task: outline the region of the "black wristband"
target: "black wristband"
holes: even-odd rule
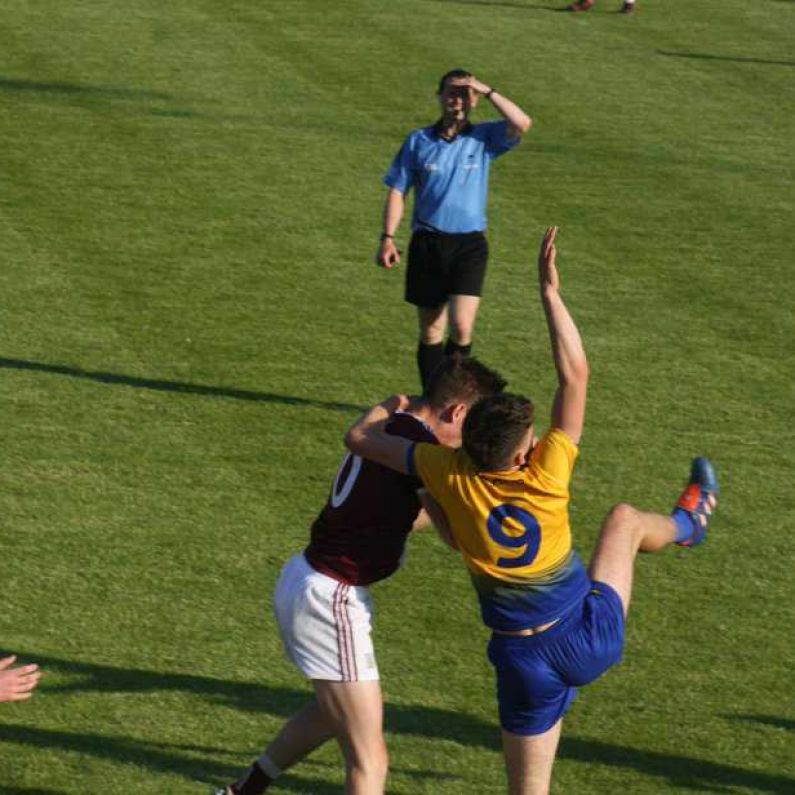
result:
[[[394,239],[394,235],[386,233],[382,233],[379,238],[382,242],[386,239]]]
[[[490,99],[493,93],[495,93],[496,89],[492,87],[487,93],[486,91],[485,97],[486,99]]]

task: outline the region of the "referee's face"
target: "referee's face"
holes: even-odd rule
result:
[[[475,94],[467,85],[456,85],[455,77],[447,80],[443,89],[439,96],[439,101],[443,112],[446,116],[458,119],[462,119],[467,117],[470,111],[475,105],[477,101]]]

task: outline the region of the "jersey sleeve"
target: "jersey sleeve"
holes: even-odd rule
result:
[[[505,153],[516,147],[520,141],[520,136],[510,137],[508,133],[509,131],[509,123],[505,120],[493,122],[487,122],[486,150],[491,158],[495,159]]]
[[[445,485],[449,482],[453,469],[456,451],[440,445],[424,443],[416,443],[413,448],[413,472],[422,482],[432,495],[436,495],[444,490]]]
[[[400,150],[396,155],[384,177],[384,184],[388,187],[398,190],[405,195],[414,184],[414,177],[412,136],[409,136],[404,142]]]
[[[568,488],[572,475],[575,462],[579,452],[578,448],[565,432],[554,427],[543,437],[534,450],[531,457],[531,463],[538,473],[554,481],[556,485]]]

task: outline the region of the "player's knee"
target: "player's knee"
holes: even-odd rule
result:
[[[380,777],[384,780],[386,779],[388,773],[389,763],[389,755],[385,745],[383,745],[381,753],[379,757],[379,773]]]
[[[354,779],[374,783],[385,781],[388,773],[389,759],[388,753],[385,743],[374,743],[363,752],[358,754],[350,763],[350,774]]]
[[[638,510],[628,503],[618,503],[611,508],[604,525],[604,533],[624,533],[631,532],[637,525]]]

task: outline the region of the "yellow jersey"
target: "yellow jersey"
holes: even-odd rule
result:
[[[569,487],[578,448],[562,430],[553,428],[538,443],[526,467],[516,470],[489,472],[477,472],[465,452],[435,445],[420,443],[415,446],[413,458],[416,473],[447,515],[451,530],[470,573],[479,597],[484,622],[493,629],[513,630],[536,626],[560,617],[578,604],[590,590],[590,581],[579,557],[573,549],[568,510],[570,496]]]

